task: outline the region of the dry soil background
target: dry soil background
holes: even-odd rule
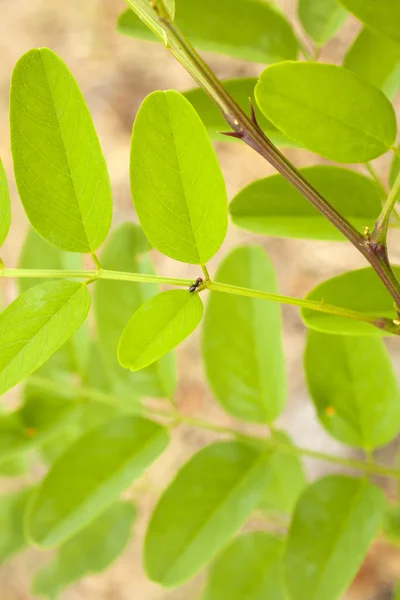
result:
[[[190,78],[162,47],[118,36],[115,31],[115,18],[124,5],[122,0],[0,0],[0,152],[11,183],[13,218],[11,233],[1,256],[8,266],[15,266],[27,224],[12,182],[8,127],[8,88],[13,66],[20,55],[32,47],[49,46],[66,61],[81,87],[94,119],[110,171],[115,205],[114,224],[134,218],[128,183],[128,161],[130,134],[135,112],[146,94],[155,89],[186,89],[192,86]],[[147,581],[142,570],[140,557],[142,536],[146,519],[158,495],[178,466],[193,452],[211,438],[203,432],[180,429],[170,448],[133,493],[137,496],[141,515],[136,525],[132,541],[122,557],[104,575],[88,578],[63,593],[63,600],[174,600],[199,597],[201,578],[176,591],[165,591]],[[261,238],[246,234],[230,227],[227,241],[210,264],[211,271],[229,248],[243,242],[256,242],[265,248],[276,266],[280,292],[301,297],[319,281],[348,269],[364,266],[364,261],[350,245]],[[283,312],[288,382],[287,410],[278,424],[290,432],[296,443],[327,452],[343,454],[348,451],[325,435],[317,423],[305,389],[302,371],[302,353],[304,345],[304,330],[296,310],[285,308]],[[179,350],[180,381],[176,401],[184,412],[228,424],[232,421],[215,406],[205,384],[199,357],[198,340],[195,336]],[[390,598],[390,583],[400,572],[400,555],[378,542],[371,550],[365,565],[348,595],[348,599],[381,600]],[[229,197],[253,179],[269,174],[273,171],[259,156],[240,144],[217,144],[217,150],[226,180]],[[29,578],[38,566],[47,560],[48,555],[30,550],[0,570],[0,600],[26,600],[33,597],[29,591]],[[340,63],[345,49],[359,29],[358,23],[349,18],[344,29],[323,51],[322,61]],[[210,55],[206,57],[220,77],[257,74],[263,67]],[[157,255],[156,261],[160,273],[196,279],[199,274],[195,269]],[[289,150],[286,154],[300,167],[319,160],[309,153]],[[311,479],[332,470],[331,466],[313,461],[306,464]],[[15,290],[12,283],[8,281],[0,283],[0,289],[7,302],[14,297]],[[294,0],[279,0],[278,4],[290,15],[294,15]],[[391,240],[392,256],[400,262],[400,241]],[[383,159],[379,164],[379,172],[386,177],[388,163]],[[393,452],[390,448],[380,455],[381,460],[389,460]],[[1,489],[9,488],[9,481],[0,481]]]

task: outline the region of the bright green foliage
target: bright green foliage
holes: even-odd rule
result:
[[[282,176],[278,174],[251,183],[237,194],[230,204],[229,209],[233,222],[242,229],[271,236],[344,241],[342,234],[318,211]],[[361,232],[364,225],[373,229],[373,225],[381,210],[381,192],[378,186],[370,179],[356,172],[332,166],[319,165],[300,169],[303,176],[344,216]]]
[[[153,396],[170,397],[173,393],[176,383],[175,361],[172,353],[168,354],[155,363],[144,370],[134,375],[122,368],[117,359],[117,352],[118,342],[125,327],[132,314],[148,299],[159,292],[159,287],[155,284],[128,282],[108,280],[100,280],[96,282],[94,303],[99,343],[100,348],[108,368],[113,370],[115,377],[131,389]],[[153,274],[154,270],[151,262],[146,252],[150,247],[140,227],[132,223],[124,223],[113,231],[104,248],[100,258],[102,268],[130,272]]]
[[[216,398],[227,411],[236,417],[248,421],[270,423],[276,419],[283,409],[285,398],[285,371],[281,337],[281,322],[279,305],[272,303],[268,303],[263,300],[233,295],[213,293],[209,299],[204,322],[202,347],[207,377]],[[244,246],[235,249],[228,255],[220,266],[215,276],[215,281],[276,293],[276,284],[274,270],[262,248],[255,246]]]
[[[267,118],[288,136],[312,151],[334,161],[343,163],[364,162],[374,158],[386,152],[394,142],[396,134],[396,121],[393,107],[381,91],[344,68],[327,64],[288,61],[267,67],[262,73],[255,91],[257,103]]]
[[[67,540],[92,521],[115,501],[123,490],[129,486],[158,456],[168,444],[168,434],[162,427],[148,420],[137,417],[126,416],[113,420],[90,432],[75,443],[55,462],[35,493],[29,507],[26,522],[27,532],[32,542],[42,547],[52,547]]]
[[[132,371],[136,371],[153,363],[182,342],[197,326],[201,320],[203,309],[202,301],[197,293],[190,293],[185,290],[169,290],[153,297],[146,301],[133,315],[123,332],[118,347],[118,360],[123,367],[128,368]]]
[[[242,108],[245,113],[249,112],[250,102],[250,98],[253,105],[258,123],[260,127],[274,144],[283,147],[288,147],[299,146],[288,138],[271,123],[262,113],[256,104],[254,94],[254,90],[258,79],[250,77],[246,78],[230,79],[222,82],[223,86],[234,99],[237,104]],[[200,116],[203,122],[206,127],[211,139],[226,142],[237,142],[236,138],[224,135],[220,133],[228,130],[227,125],[221,113],[217,107],[205,92],[200,88],[195,88],[184,93],[184,96],[189,100]]]
[[[400,157],[396,154],[395,154],[392,161],[389,174],[389,184],[391,188],[394,184],[397,177],[400,172]]]
[[[42,391],[38,392],[28,388],[25,395],[24,402],[20,408],[12,413],[0,415],[0,462],[14,458],[43,443],[58,436],[75,418],[79,410],[78,402]]]
[[[318,481],[306,489],[298,502],[289,531],[285,557],[285,580],[291,600],[338,600],[355,575],[380,524],[385,506],[385,499],[382,491],[365,480],[359,480],[342,476],[330,476]]]
[[[319,419],[323,425],[334,437],[347,444],[369,450],[389,443],[396,435],[400,428],[400,394],[394,371],[382,339],[350,336],[332,335],[311,331],[308,338],[305,356],[305,368],[310,394],[315,406]]]
[[[235,539],[213,565],[209,577],[205,593],[201,600],[286,600],[286,595],[284,590],[282,566],[282,557],[284,546],[282,540],[265,533],[258,531],[243,535]]]
[[[306,298],[319,301],[364,313],[370,315],[380,317],[396,318],[392,299],[371,267],[348,272],[325,281],[315,287],[307,294]],[[310,328],[321,332],[350,335],[373,336],[382,336],[386,333],[368,324],[343,317],[335,316],[305,309],[301,309],[301,315],[306,325]],[[394,271],[397,277],[400,277],[400,267],[394,267]]]
[[[84,321],[90,306],[90,298],[86,285],[67,281],[51,281],[30,288],[16,299],[0,316],[0,395],[11,388],[37,369],[59,348],[68,340]]]
[[[398,547],[400,546],[400,509],[399,505],[395,504],[389,504],[386,509],[384,517],[382,526],[382,530],[383,534],[388,541]]]
[[[341,4],[351,12],[366,25],[374,31],[394,40],[400,42],[400,31],[398,25],[400,21],[400,3],[396,0],[339,0]]]
[[[8,185],[4,168],[0,158],[0,246],[2,245],[6,238],[9,230],[11,219],[10,201]]]
[[[195,0],[175,0],[176,8],[175,23],[197,49],[225,54],[237,58],[255,62],[266,63],[286,59],[296,59],[299,46],[290,25],[278,11],[258,0],[202,0],[201,5]],[[153,10],[149,8],[149,0],[126,0],[132,9],[125,12],[118,18],[118,32],[137,38],[154,41],[154,37],[145,24],[147,22],[154,34],[163,40],[163,33],[158,23]],[[240,33],[240,43],[238,43],[238,29]],[[141,16],[143,23],[134,13]]]
[[[351,70],[356,73],[364,79],[382,90],[390,100],[394,96],[400,85],[400,43],[397,43],[392,40],[374,32],[368,28],[364,28],[357,37],[344,58],[343,66]]]
[[[134,205],[145,234],[156,249],[174,259],[195,264],[205,264],[217,251],[224,239],[227,227],[227,203],[225,185],[217,159],[202,121],[189,102],[177,91],[151,93],[142,104],[134,122],[131,150],[131,189]]]
[[[317,44],[321,46],[327,43],[336,33],[342,26],[348,15],[347,11],[335,0],[299,0],[298,5],[298,13],[300,21],[304,29],[307,33]]]
[[[278,445],[278,449],[272,451],[268,459],[268,469],[269,473],[268,482],[263,494],[263,496],[258,508],[264,511],[277,511],[281,513],[291,514],[299,496],[306,485],[306,479],[302,463],[298,455],[284,450],[280,450]],[[282,431],[274,431],[271,435],[273,440],[286,445],[292,445],[289,436]]]
[[[145,568],[151,580],[158,582],[166,587],[174,587],[192,576],[216,555],[240,527],[259,502],[268,478],[268,468],[267,455],[238,442],[219,442],[203,448],[179,471],[176,477],[163,494],[152,516],[146,535],[144,550]]]
[[[50,244],[31,227],[27,233],[21,253],[18,266],[22,269],[47,269],[70,270],[79,270],[83,269],[82,257],[75,253],[68,253]],[[89,345],[89,336],[87,320],[85,321],[75,334],[41,367],[40,374],[52,378],[58,378],[65,377],[66,373],[83,373],[88,359]],[[46,278],[22,278],[17,281],[20,293],[40,283],[49,282]]]
[[[0,528],[1,532],[0,541],[0,566],[8,560],[16,553],[26,546],[26,542],[23,530],[23,517],[25,509],[32,492],[31,488],[25,488],[15,493],[0,497]]]
[[[51,243],[67,251],[80,252],[94,252],[103,241],[109,229],[112,211],[111,190],[107,169],[91,118],[83,98],[72,75],[64,63],[50,49],[31,49],[16,64],[12,78],[10,106],[11,143],[15,175],[20,196],[27,215],[34,228]]]
[[[53,562],[36,574],[32,583],[32,590],[34,594],[40,595],[52,600],[56,598],[64,588],[88,574],[98,573],[104,570],[121,554],[129,539],[136,512],[134,506],[127,502],[117,502],[98,517],[88,526],[60,547]]]
[[[394,595],[393,600],[400,600],[400,584],[397,584],[397,585],[394,590]]]

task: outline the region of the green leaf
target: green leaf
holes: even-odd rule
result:
[[[394,591],[394,595],[393,600],[400,600],[400,584],[398,583],[395,588]]]
[[[121,554],[130,538],[130,532],[136,513],[134,506],[127,502],[117,502],[103,513],[88,526],[60,547],[53,561],[43,569],[36,573],[32,583],[32,593],[51,599],[56,598],[65,587],[89,574],[98,573],[104,570]]]
[[[30,499],[33,490],[29,488],[25,488],[15,493],[0,497],[0,528],[1,532],[0,541],[0,566],[8,560],[15,554],[27,545],[24,534],[23,527],[23,516],[29,499]]]
[[[0,415],[0,463],[15,458],[37,446],[59,435],[71,422],[75,418],[79,409],[78,402],[47,392],[30,389],[26,391],[23,405],[17,410],[12,413]]]
[[[400,32],[398,25],[400,18],[400,4],[395,0],[339,0],[342,5],[372,30],[396,41],[400,42]]]
[[[258,299],[212,292],[208,301],[202,334],[202,348],[207,377],[216,398],[229,413],[238,418],[248,421],[264,423],[271,423],[277,418],[283,409],[285,398],[285,370],[281,336],[281,322],[279,305]],[[243,246],[232,251],[221,264],[215,276],[216,281],[276,293],[276,282],[273,267],[262,248],[255,246]]]
[[[217,251],[224,240],[227,228],[227,202],[225,185],[217,159],[202,121],[190,103],[180,93],[173,91],[161,92],[157,91],[146,97],[137,114],[133,129],[131,151],[131,189],[134,205],[144,232],[155,248],[173,259],[195,264],[205,264]]]
[[[285,575],[286,583],[291,600],[337,600],[345,590],[355,575],[380,524],[385,506],[385,499],[382,491],[367,481],[341,476],[330,476],[318,481],[306,489],[298,502],[289,531],[285,557]]]
[[[389,174],[389,183],[390,187],[394,187],[393,186],[397,177],[400,172],[400,157],[396,154],[395,154],[392,160],[392,161]]]
[[[321,46],[327,43],[337,32],[342,26],[348,15],[347,11],[335,0],[299,0],[298,7],[298,13],[301,24],[306,32],[317,44]]]
[[[238,442],[219,442],[202,449],[186,463],[163,494],[156,507],[147,530],[144,548],[145,568],[150,579],[166,587],[175,587],[192,576],[215,556],[241,526],[259,502],[268,477],[265,454]]]
[[[138,392],[153,396],[166,397],[171,397],[176,385],[176,370],[174,356],[171,352],[158,361],[144,370],[134,374],[122,368],[117,359],[117,352],[118,342],[126,324],[132,315],[146,300],[159,292],[159,286],[155,284],[129,282],[109,280],[100,280],[96,282],[94,303],[99,344],[104,356],[105,361],[121,382]],[[101,254],[100,261],[104,269],[141,273],[154,274],[154,268],[148,256],[143,254],[150,247],[140,227],[131,223],[124,223],[112,232]]]
[[[299,48],[298,42],[288,21],[276,10],[264,3],[257,0],[220,0],[216,3],[211,0],[202,0],[201,5],[195,0],[176,0],[176,11],[175,24],[182,30],[189,41],[199,50],[219,53],[245,60],[262,63],[296,58]],[[132,37],[152,41],[156,41],[151,31],[160,39],[165,39],[154,10],[150,8],[148,0],[128,0],[128,4],[132,10],[125,11],[118,19],[118,32]],[[240,43],[238,43],[238,29],[240,33]]]
[[[258,508],[264,511],[277,511],[281,513],[291,514],[300,494],[306,485],[306,479],[303,466],[298,455],[277,448],[272,451],[268,459],[268,466],[269,476],[267,485],[264,491],[263,496]],[[292,444],[288,435],[281,431],[274,431],[272,434],[272,439],[282,444],[291,446]]]
[[[8,185],[5,172],[2,162],[0,158],[0,247],[6,239],[9,229],[11,220],[11,216],[10,199]]]
[[[27,474],[28,468],[28,463],[27,456],[23,455],[19,455],[4,461],[1,461],[0,466],[0,477],[19,477]]]
[[[376,33],[365,27],[357,37],[348,51],[345,57],[343,65],[346,68],[354,72],[364,79],[382,90],[389,99],[393,98],[400,85],[400,44],[395,42]]]
[[[110,227],[112,209],[111,190],[107,169],[97,136],[87,107],[72,75],[62,60],[48,48],[30,50],[17,62],[12,76],[10,106],[11,143],[17,187],[28,218],[36,231],[54,245],[71,252],[94,252],[103,241]]]
[[[132,371],[136,371],[153,363],[182,342],[197,326],[201,320],[203,309],[202,301],[197,293],[190,293],[185,290],[168,290],[149,299],[135,312],[123,331],[118,347],[118,360],[123,367],[128,368]]]
[[[386,509],[382,526],[382,532],[386,539],[392,544],[400,548],[400,507],[396,504],[392,504],[394,505],[389,505]]]
[[[396,318],[392,299],[372,268],[368,267],[363,269],[348,272],[325,281],[315,287],[307,294],[306,299],[319,301],[378,317]],[[387,334],[383,331],[366,323],[342,317],[321,313],[307,309],[301,309],[301,315],[306,326],[311,329],[325,333],[379,337]],[[393,270],[396,276],[400,279],[400,267],[395,266]]]
[[[273,236],[325,240],[345,240],[342,234],[307,201],[283,176],[277,174],[251,183],[235,196],[229,207],[232,220],[238,227],[257,233]],[[303,176],[344,216],[359,230],[368,225],[371,231],[381,209],[381,191],[374,181],[356,172],[332,166],[319,165],[300,169]]]
[[[67,281],[52,281],[30,288],[21,295],[0,314],[0,395],[11,388],[33,372],[39,367],[72,336],[86,318],[90,304],[90,296],[86,285]]]
[[[127,488],[159,455],[168,444],[168,433],[160,426],[150,421],[136,417],[125,416],[111,421],[81,438],[74,444],[55,462],[35,493],[29,506],[26,522],[27,532],[32,542],[41,547],[51,547],[62,543],[82,529],[115,501],[123,490]]]
[[[27,233],[21,253],[18,265],[20,269],[28,269],[83,270],[82,257],[73,253],[68,253],[50,244],[31,227]],[[85,321],[79,329],[41,368],[39,374],[52,379],[62,379],[69,373],[82,375],[88,359],[89,345],[89,324]],[[49,282],[47,278],[18,278],[18,287],[20,294],[37,284]]]
[[[245,78],[233,79],[222,81],[223,86],[241,108],[247,113],[249,110],[249,99],[251,99],[255,112],[258,124],[275,145],[283,147],[294,147],[299,146],[288,138],[268,121],[259,109],[255,102],[254,90],[258,80],[250,77]],[[236,138],[219,133],[227,130],[227,125],[220,111],[215,104],[201,88],[195,88],[184,93],[184,95],[190,102],[196,110],[201,118],[206,128],[211,139],[226,142],[237,142]]]
[[[236,538],[212,566],[203,600],[286,600],[286,594],[284,589],[282,567],[282,557],[284,546],[283,542],[278,538],[260,531],[256,531]]]
[[[309,62],[283,62],[266,68],[262,73],[255,91],[257,102],[265,116],[279,129],[288,136],[312,151],[334,161],[344,163],[358,163],[368,161],[386,152],[393,144],[396,134],[396,122],[393,107],[381,91],[348,70],[334,65]]]
[[[312,331],[308,337],[305,355],[305,369],[310,394],[315,406],[319,420],[329,433],[338,440],[350,445],[368,450],[387,444],[394,438],[400,429],[400,393],[396,379],[385,345],[381,339],[350,336],[331,335]]]

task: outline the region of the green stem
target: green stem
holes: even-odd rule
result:
[[[373,474],[400,479],[400,471],[376,463],[334,456],[324,453],[301,447],[291,445],[273,438],[269,438],[245,434],[236,429],[218,425],[208,421],[184,415],[178,412],[173,412],[148,406],[139,407],[129,407],[123,398],[119,398],[111,394],[105,393],[98,390],[83,386],[75,386],[69,390],[74,397],[83,398],[119,408],[124,412],[131,414],[146,415],[151,418],[169,419],[174,423],[178,422],[196,428],[200,428],[220,434],[232,436],[251,444],[260,443],[269,448],[296,455],[305,456],[315,459],[333,463],[365,473]],[[49,391],[59,392],[59,383],[37,376],[32,376],[27,380],[31,385]]]
[[[210,280],[210,276],[206,265],[201,265],[202,270],[206,281],[208,281]]]
[[[392,212],[396,203],[400,198],[400,172],[396,179],[379,216],[375,224],[374,230],[371,236],[371,240],[374,244],[378,244],[386,248],[387,233]]]
[[[400,327],[387,318],[374,316],[321,302],[297,298],[259,291],[232,285],[206,280],[204,284],[204,289],[226,293],[262,299],[295,306],[367,323],[396,335],[400,335]],[[6,268],[0,273],[0,277],[13,278],[62,278],[83,279],[90,281],[98,279],[122,281],[165,284],[185,287],[189,287],[193,282],[192,280],[118,271],[103,270],[98,271],[90,270],[44,270],[12,269]],[[208,276],[208,270],[203,265],[204,275]]]

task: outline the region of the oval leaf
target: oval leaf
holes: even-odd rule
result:
[[[178,473],[176,477],[160,498],[153,514],[146,534],[144,550],[145,568],[151,580],[158,582],[166,587],[173,587],[188,579],[215,556],[241,526],[258,503],[265,487],[268,475],[265,455],[241,443],[235,442],[221,442],[208,446],[196,454]]]
[[[16,64],[12,78],[10,104],[11,145],[17,186],[27,216],[34,228],[53,245],[72,252],[94,252],[103,241],[110,227],[112,209],[111,190],[107,169],[97,136],[88,109],[72,75],[64,63],[50,49],[29,50]]]
[[[32,593],[43,596],[53,600],[67,586],[88,574],[98,573],[106,569],[121,553],[129,540],[133,521],[136,513],[134,506],[127,502],[117,502],[103,513],[87,527],[61,546],[53,561],[43,569],[36,573],[32,583]]]
[[[212,292],[208,302],[202,335],[202,347],[206,373],[214,394],[225,410],[236,417],[248,421],[265,423],[274,421],[283,409],[285,398],[285,371],[281,337],[281,322],[279,305],[258,299]],[[265,253],[259,246],[237,248],[227,256],[219,268],[215,278],[219,282],[231,284],[276,293],[276,284],[274,270]]]
[[[331,39],[342,26],[348,15],[347,11],[335,0],[299,0],[298,7],[298,13],[301,24],[308,35],[319,45],[324,45]]]
[[[201,600],[286,600],[286,594],[284,589],[282,567],[282,557],[284,546],[283,541],[261,531],[256,531],[236,538],[217,560],[211,569],[205,593]]]
[[[357,37],[348,51],[344,60],[343,66],[359,75],[364,79],[382,90],[389,99],[393,98],[400,85],[400,43],[397,43],[372,31],[368,28],[364,28]]]
[[[295,147],[299,145],[288,138],[273,125],[262,113],[256,104],[254,94],[254,90],[258,80],[250,77],[221,81],[222,85],[233,98],[238,105],[247,113],[249,109],[249,99],[251,99],[255,112],[258,124],[275,145],[283,147]],[[187,98],[198,113],[202,120],[211,139],[225,142],[239,142],[236,138],[219,133],[227,130],[227,125],[219,109],[202,88],[195,88],[184,93],[185,98]]]
[[[0,314],[0,395],[11,388],[33,372],[39,367],[72,336],[86,318],[90,305],[90,296],[86,285],[67,281],[52,281],[30,288],[20,296]]]
[[[250,61],[265,63],[287,59],[295,59],[299,49],[299,44],[288,21],[276,10],[257,0],[227,0],[216,2],[212,0],[202,0],[201,6],[196,0],[175,0],[176,8],[175,22],[177,26],[197,49],[219,53]],[[156,42],[153,33],[163,42],[164,38],[154,9],[150,8],[148,0],[127,0],[132,10],[125,11],[118,19],[118,32],[132,37]],[[237,34],[240,29],[240,44]]]
[[[400,42],[400,31],[398,27],[400,20],[400,4],[395,0],[339,0],[342,5],[370,28],[383,36],[391,38],[396,41]]]
[[[195,264],[205,264],[216,252],[225,238],[227,227],[227,202],[225,185],[217,159],[201,119],[188,101],[178,91],[153,92],[143,102],[134,122],[131,150],[131,189],[134,205],[144,232],[155,248],[173,259]]]
[[[309,333],[305,355],[305,369],[309,390],[320,421],[330,434],[340,441],[350,445],[368,450],[387,444],[395,437],[400,428],[400,394],[395,374],[383,341],[379,339],[325,334],[314,331]]]
[[[2,162],[0,158],[0,246],[2,245],[6,238],[9,230],[11,219],[10,199],[8,185],[5,172]]]
[[[318,481],[305,490],[297,505],[289,531],[284,562],[286,583],[291,600],[337,600],[345,590],[355,575],[380,524],[385,506],[385,499],[382,491],[365,480],[359,480],[342,476],[330,476]]]
[[[55,462],[35,493],[29,506],[26,519],[27,532],[32,542],[42,547],[51,547],[65,541],[92,521],[118,498],[121,492],[125,489],[158,457],[168,444],[168,433],[160,426],[150,421],[136,417],[123,417],[109,422],[79,439]]]
[[[251,183],[237,194],[230,204],[229,209],[233,221],[238,227],[257,233],[273,236],[325,240],[337,240],[341,241],[345,239],[340,232],[309,203],[303,197],[283,176],[278,174]],[[382,203],[380,189],[372,180],[356,172],[336,167],[320,165],[299,169],[303,176],[344,216],[361,232],[364,226],[369,226],[371,230],[380,212]]]
[[[122,333],[118,347],[118,358],[121,365],[134,372],[151,364],[182,342],[197,326],[201,320],[203,309],[202,301],[197,293],[192,293],[182,290],[169,290],[153,297],[146,301],[134,314]]]
[[[360,270],[351,271],[327,280],[318,285],[307,294],[306,299],[315,300],[357,311],[370,315],[378,317],[396,318],[392,299],[372,268],[368,267]],[[306,309],[301,309],[301,315],[306,326],[311,329],[326,333],[380,337],[388,334],[383,331],[366,323],[345,318],[317,312]],[[400,279],[400,267],[394,267],[395,276]]]
[[[308,62],[283,62],[266,68],[262,73],[255,91],[257,102],[266,117],[289,137],[316,153],[334,161],[345,163],[368,161],[386,152],[393,144],[396,134],[396,122],[393,107],[381,91],[349,71],[338,66]]]
[[[122,368],[117,359],[117,352],[118,342],[127,322],[134,311],[140,308],[144,301],[158,293],[160,288],[155,284],[108,280],[98,280],[95,285],[94,307],[100,348],[108,365],[119,380],[140,393],[153,396],[168,397],[172,396],[176,383],[175,362],[173,353],[168,354],[152,365],[134,375]],[[154,268],[149,258],[145,253],[150,247],[140,227],[132,223],[124,223],[113,231],[109,237],[100,257],[100,261],[103,269],[119,271],[154,274]]]

